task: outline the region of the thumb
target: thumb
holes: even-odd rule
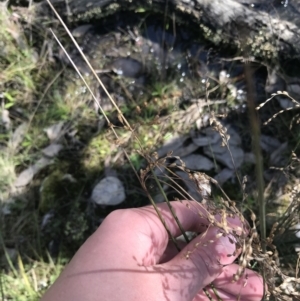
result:
[[[171,260],[161,265],[165,270],[171,272],[164,276],[167,277],[168,286],[172,295],[171,300],[192,300],[198,292],[215,280],[222,272],[223,266],[232,263],[238,255],[236,251],[236,238],[231,234],[223,234],[219,228],[215,227],[210,227],[207,231],[198,236],[191,242],[178,254]]]

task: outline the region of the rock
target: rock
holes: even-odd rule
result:
[[[274,151],[274,149],[277,149],[281,144],[279,140],[273,137],[266,135],[261,135],[260,140],[260,145],[262,149],[268,153],[270,153]]]
[[[91,197],[92,201],[99,205],[103,205],[110,206],[117,205],[123,202],[126,199],[124,187],[122,183],[118,178],[109,176],[101,180],[95,187],[92,192],[92,196]]]
[[[214,144],[222,140],[220,134],[211,127],[210,127],[203,130],[199,133],[196,133],[192,134],[192,137],[193,143],[200,147]]]
[[[173,152],[183,146],[186,141],[188,138],[187,136],[183,136],[176,133],[171,138],[167,140],[161,148],[157,150],[158,155],[159,157],[163,157],[167,155],[169,152],[173,151]]]
[[[256,160],[255,155],[251,152],[247,152],[249,153],[245,153],[244,156],[244,161],[245,163],[256,164]]]
[[[209,137],[203,136],[201,135],[197,137],[193,137],[192,139],[194,144],[200,147],[209,145],[210,143],[211,145],[211,138]]]
[[[220,145],[222,142],[222,138],[219,132],[217,132],[213,127],[209,127],[204,129],[198,134],[196,134],[192,135],[193,142],[197,145],[200,146],[206,146],[211,145],[211,146],[219,143]],[[223,126],[227,128],[227,133],[230,137],[229,141],[229,145],[240,145],[241,143],[241,139],[238,133],[229,125],[225,125]]]
[[[263,172],[264,179],[268,182],[271,182],[276,183],[276,187],[283,187],[287,184],[288,180],[287,176],[283,171],[274,169],[268,169]]]
[[[291,83],[287,85],[287,91],[291,97],[295,99],[295,100],[299,100],[300,96],[300,84],[297,82],[293,83]],[[295,102],[294,104],[291,106],[295,106]]]
[[[80,38],[84,36],[89,30],[93,28],[93,25],[89,24],[85,24],[77,27],[73,30],[72,31],[72,35],[76,38]]]
[[[209,147],[209,146],[204,148],[204,153],[209,156],[215,159],[216,161],[221,163],[231,169],[238,168],[241,166],[244,160],[244,151],[239,147],[235,146],[231,146],[230,148],[231,156],[230,154],[227,148],[228,147],[223,147],[220,145],[214,145],[214,147]],[[234,165],[232,161],[232,160],[233,157],[234,163]],[[232,158],[231,157],[232,154]]]
[[[183,147],[179,148],[173,152],[173,156],[177,156],[182,157],[186,156],[192,153],[200,147],[194,144],[195,143],[190,143],[190,144],[186,146],[181,146]]]
[[[230,146],[237,145],[241,145],[241,140],[240,135],[236,132],[232,126],[228,125],[226,125],[227,129],[227,134],[230,136],[229,143]]]
[[[235,173],[233,169],[226,168],[225,167],[222,171],[217,174],[214,178],[219,184],[219,185],[223,185],[226,181],[234,177],[235,175]]]
[[[270,158],[269,164],[274,166],[281,167],[285,166],[288,162],[289,158],[288,160],[287,156],[284,156],[284,153],[287,152],[288,147],[288,143],[286,142],[284,143],[283,143],[278,147],[271,153]]]
[[[184,163],[185,163],[186,167],[187,168],[193,170],[199,170],[206,171],[210,170],[214,168],[214,164],[211,160],[204,156],[197,154],[191,154],[190,156],[184,157],[181,158]],[[179,164],[180,163],[179,160],[175,163]]]
[[[278,101],[281,107],[281,108],[285,110],[286,109],[295,107],[295,103],[289,98],[287,96],[283,96],[279,95],[280,96],[276,96],[276,98]]]
[[[187,193],[186,197],[188,198],[188,194],[189,195],[197,201],[202,201],[202,197],[196,184],[192,179],[190,179],[187,173],[183,171],[177,171],[176,173],[179,178],[185,185],[187,189]]]
[[[219,143],[207,146],[203,148],[203,153],[211,157],[214,157],[213,154],[220,154],[220,155],[225,153],[229,151],[228,150],[226,146],[222,146],[221,140]]]
[[[135,78],[139,77],[142,73],[143,71],[143,67],[142,63],[130,57],[124,58],[121,57],[114,60],[110,67],[112,71],[114,71],[116,74],[124,76],[124,77]]]

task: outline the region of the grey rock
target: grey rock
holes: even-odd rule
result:
[[[226,146],[222,146],[222,142],[220,141],[219,143],[207,146],[203,148],[203,153],[211,157],[214,157],[213,154],[220,154],[220,155],[225,153],[229,151],[228,150]]]
[[[270,162],[269,160],[270,165],[276,166],[278,167],[282,167],[286,165],[288,160],[287,156],[284,156],[284,155],[288,148],[288,143],[286,142],[284,143],[283,143],[271,153],[270,158]]]
[[[199,135],[201,136],[195,137],[192,138],[194,144],[200,147],[209,145],[210,143],[211,145],[211,138],[209,137],[203,136]]]
[[[287,183],[288,179],[286,175],[282,172],[284,171],[273,169],[268,169],[270,170],[265,170],[263,173],[264,179],[268,182],[274,181],[272,182],[275,183],[276,183],[276,187],[284,187]]]
[[[231,169],[234,169],[234,167],[239,168],[242,164],[244,160],[244,152],[240,147],[236,146],[231,146],[230,149],[230,153],[227,148],[220,145],[218,150],[216,144],[214,148],[206,147],[204,149],[204,153],[210,157],[214,158],[216,161],[221,163]],[[231,154],[233,158],[234,162],[233,164],[231,156]],[[222,150],[223,152],[220,151]]]
[[[289,98],[285,96],[279,96],[281,95],[277,96],[276,97],[276,98],[278,101],[282,109],[286,109],[295,107],[295,103]]]
[[[279,140],[273,137],[266,135],[261,135],[260,140],[260,145],[262,149],[268,153],[270,153],[274,151],[274,149],[277,149],[281,144]]]
[[[192,135],[193,142],[197,145],[200,146],[205,146],[209,145],[213,147],[213,145],[222,143],[222,138],[219,132],[217,132],[213,127],[209,127],[204,129],[198,134],[196,134]],[[225,128],[227,128],[227,135],[231,136],[230,137],[229,140],[229,144],[230,146],[235,145],[240,145],[241,143],[241,139],[238,133],[234,130],[232,126],[228,125],[224,125]]]
[[[181,147],[181,148],[176,149],[173,153],[174,157],[175,156],[183,157],[188,155],[192,153],[200,147],[194,144],[195,143],[190,143],[189,145]]]
[[[199,146],[200,147],[209,145],[214,144],[220,141],[221,141],[221,137],[217,131],[216,131],[211,127],[204,129],[199,133],[192,133],[192,137],[193,143]]]
[[[128,57],[126,58],[117,58],[117,59],[113,61],[112,65],[110,67],[116,74],[124,76],[124,77],[135,78],[139,77],[142,73],[143,71],[143,67],[142,63],[132,58]]]
[[[235,176],[235,173],[233,169],[225,168],[214,177],[214,179],[220,184],[218,185],[222,185],[227,181]]]
[[[191,154],[190,156],[180,158],[182,159],[188,169],[195,170],[199,170],[206,171],[210,170],[214,168],[214,164],[211,160],[204,156],[197,154]],[[180,161],[176,162],[179,163],[179,162]]]
[[[84,36],[93,26],[90,24],[86,24],[76,27],[73,31],[72,29],[72,34],[75,38],[79,38]]]
[[[244,155],[244,162],[247,163],[254,164],[256,163],[256,159],[254,154],[250,152],[246,153]]]
[[[291,83],[287,85],[287,91],[291,97],[295,99],[295,100],[299,100],[300,96],[300,83],[296,82],[295,83]]]
[[[232,126],[229,125],[225,127],[227,127],[227,134],[230,136],[229,143],[230,146],[236,145],[240,145],[241,144],[241,140],[240,135],[236,132]]]
[[[161,148],[157,150],[158,156],[161,157],[166,156],[169,152],[173,151],[173,152],[183,146],[183,145],[186,141],[189,138],[186,136],[181,136],[177,134],[174,134],[172,138],[168,139]]]
[[[189,198],[189,196],[197,201],[202,201],[202,197],[196,184],[193,180],[191,180],[186,172],[182,171],[177,171],[176,173],[177,175],[182,181],[185,185],[187,189],[187,195],[185,192],[185,197]]]

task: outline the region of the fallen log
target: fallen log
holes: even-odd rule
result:
[[[229,47],[236,50],[237,54],[258,60],[272,66],[278,66],[285,73],[296,76],[298,72],[298,66],[300,55],[300,16],[299,12],[300,4],[291,4],[286,1],[273,1],[270,11],[270,1],[260,1],[253,5],[256,1],[241,0],[149,0],[69,0],[54,0],[53,3],[61,14],[68,17],[70,22],[88,22],[94,19],[99,19],[123,10],[153,11],[171,15],[176,13],[176,19],[190,26],[209,42],[219,47]],[[287,7],[282,7],[285,3]]]

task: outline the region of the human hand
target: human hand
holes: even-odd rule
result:
[[[130,301],[136,300],[153,301],[195,301],[223,300],[260,301],[263,295],[263,282],[261,277],[253,271],[247,269],[238,281],[233,282],[233,275],[237,273],[238,265],[232,263],[238,255],[236,249],[235,238],[230,235],[217,235],[221,231],[215,227],[208,227],[208,222],[205,216],[201,217],[193,210],[187,208],[187,204],[197,204],[200,211],[202,207],[196,202],[185,201],[171,203],[179,220],[186,231],[202,232],[180,252],[176,252],[174,246],[170,244],[168,235],[152,206],[134,209],[116,210],[107,217],[98,229],[82,246],[57,280],[40,301],[96,301],[100,300],[115,301],[119,300]],[[171,233],[175,237],[182,235],[166,204],[157,205]],[[241,221],[237,218],[228,218],[228,225],[237,232],[241,231]],[[205,215],[205,209],[201,213]]]

